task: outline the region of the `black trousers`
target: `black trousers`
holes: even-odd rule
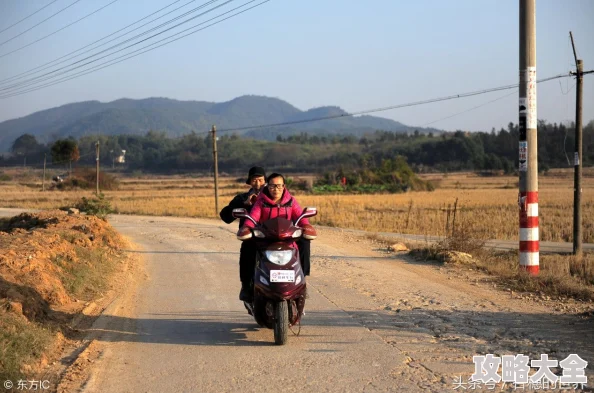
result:
[[[247,284],[253,280],[255,265],[257,251],[257,247],[255,241],[250,239],[250,240],[243,241],[240,250],[240,257],[239,261],[240,269],[240,281]],[[305,276],[310,275],[310,240],[301,238],[296,242],[299,250],[300,258],[300,262]]]
[[[253,279],[256,259],[257,249],[255,241],[250,239],[242,242],[240,250],[240,256],[239,263],[240,267],[239,271],[240,277],[240,281],[243,283],[250,283]]]
[[[301,238],[296,242],[299,250],[300,258],[301,265],[305,276],[310,276],[310,240],[305,239]]]

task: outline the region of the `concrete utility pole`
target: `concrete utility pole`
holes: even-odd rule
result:
[[[100,163],[99,159],[100,149],[99,141],[97,141],[96,144],[96,195],[99,195],[99,175]]]
[[[45,187],[46,169],[46,162],[47,154],[44,154],[44,161],[43,172],[42,187],[42,191],[45,191]]]
[[[582,255],[582,224],[581,203],[582,185],[581,187],[582,173],[582,110],[583,88],[583,61],[577,59],[576,50],[572,33],[570,31],[570,35],[577,69],[576,74],[576,109],[575,132],[574,174],[574,206],[573,229],[573,253],[580,259]]]
[[[519,248],[520,266],[533,275],[537,275],[539,271],[539,229],[538,206],[537,127],[536,61],[536,20],[535,0],[520,0],[520,28],[519,63],[520,79],[519,102],[519,198],[520,237]]]
[[[215,215],[218,215],[219,211],[218,206],[218,166],[217,145],[216,128],[214,124],[211,129],[212,135],[213,150],[214,170],[215,195]]]

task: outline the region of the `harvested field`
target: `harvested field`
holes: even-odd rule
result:
[[[465,225],[480,237],[514,240],[518,235],[518,210],[517,206],[518,180],[517,176],[489,176],[472,173],[426,174],[423,178],[434,182],[438,188],[432,192],[413,192],[398,194],[352,195],[312,195],[299,191],[294,191],[302,205],[318,206],[319,214],[314,221],[320,224],[373,231],[435,235],[444,235],[455,226]],[[177,176],[120,177],[120,189],[104,193],[113,206],[119,213],[216,218],[213,181],[210,177]],[[539,177],[540,236],[542,241],[572,241],[573,171],[558,169]],[[86,190],[41,192],[41,175],[34,171],[24,173],[19,169],[14,173],[3,171],[13,180],[0,182],[0,197],[3,207],[52,208],[74,204],[82,196],[90,196],[93,190]],[[594,168],[585,168],[584,172],[582,204],[584,242],[594,242]],[[219,188],[219,210],[237,193],[246,189],[246,185],[236,177],[221,177]]]

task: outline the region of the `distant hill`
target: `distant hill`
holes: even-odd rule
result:
[[[170,136],[177,136],[194,131],[207,131],[214,123],[219,130],[291,122],[297,122],[309,119],[347,114],[343,109],[333,106],[326,106],[303,111],[280,99],[268,97],[248,95],[239,97],[227,102],[219,103],[196,101],[180,101],[166,98],[122,99],[106,103],[95,101],[79,102],[37,112],[21,118],[0,122],[0,151],[8,151],[16,138],[25,133],[34,134],[39,142],[46,143],[61,137],[101,134],[113,135],[122,134],[143,134],[150,130],[164,131]],[[236,133],[260,139],[274,140],[279,134],[286,136],[296,133],[305,132],[321,134],[333,134],[340,133],[360,135],[368,131],[383,130],[397,132],[410,132],[417,129],[392,120],[373,116],[362,116],[354,117],[346,116],[332,119],[313,122],[299,123],[276,127],[237,131]],[[440,132],[435,129],[422,129],[426,132]]]

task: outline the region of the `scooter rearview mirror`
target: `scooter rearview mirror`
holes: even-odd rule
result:
[[[233,209],[232,213],[233,217],[238,218],[247,219],[251,221],[254,225],[258,225],[258,223],[248,214],[246,209],[244,208],[235,208],[237,209]]]
[[[303,214],[305,217],[309,217],[317,215],[317,208],[315,207],[306,207],[303,212]]]
[[[300,217],[296,220],[295,225],[297,226],[303,218],[310,217],[317,215],[317,208],[315,207],[305,207]]]
[[[238,218],[245,218],[247,215],[247,210],[244,208],[234,208],[232,212],[233,217]]]

